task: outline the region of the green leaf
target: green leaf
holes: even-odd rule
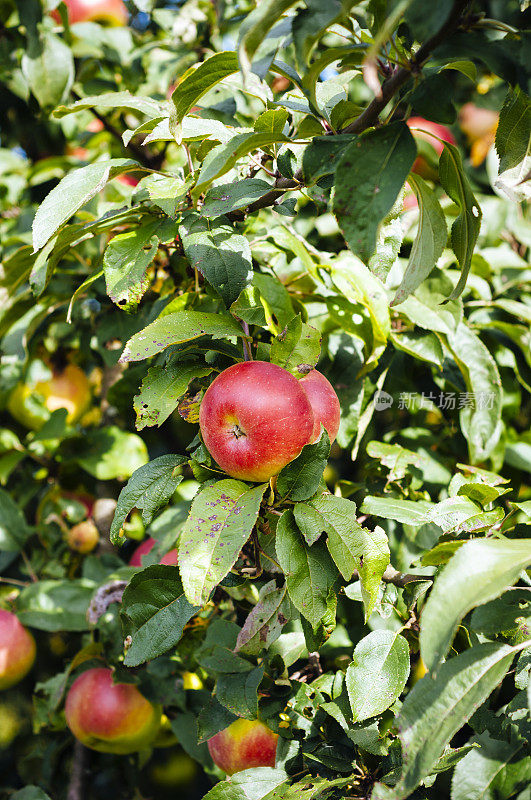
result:
[[[478,463],[485,461],[497,445],[501,431],[502,392],[500,375],[494,358],[478,336],[466,323],[462,322],[457,326],[456,330],[448,335],[448,343],[464,379],[467,389],[472,395],[472,402],[461,409],[460,414],[461,429],[468,442],[471,462]]]
[[[161,352],[172,345],[196,339],[204,335],[210,335],[216,337],[245,337],[242,329],[232,317],[207,312],[191,311],[180,311],[163,315],[129,339],[120,358],[121,363],[144,360]]]
[[[427,511],[431,508],[432,504],[426,501],[411,501],[394,498],[378,497],[369,495],[366,496],[360,509],[361,512],[386,519],[391,519],[408,525],[419,526],[427,522]]]
[[[67,95],[74,81],[74,63],[72,51],[61,38],[47,31],[42,34],[35,47],[31,47],[23,54],[21,63],[22,71],[28,82],[30,88],[42,109],[50,110],[61,102]]]
[[[10,495],[2,489],[0,489],[0,551],[11,552],[15,553],[20,551],[27,539],[31,535],[32,531],[27,524],[22,512]]]
[[[228,573],[236,561],[242,548],[249,538],[257,519],[261,501],[267,484],[251,488],[243,482],[231,479],[219,481],[203,489],[194,499],[189,517],[182,530],[179,548],[179,567],[187,599],[193,604],[202,605],[207,602],[212,590]]]
[[[527,748],[522,740],[516,738],[509,742],[492,738],[485,732],[471,740],[480,746],[473,749],[457,765],[452,778],[451,800],[496,800],[501,797],[505,798],[512,797],[518,789],[529,784],[531,780],[531,765]]]
[[[531,105],[528,96],[517,86],[515,89],[510,89],[506,97],[500,114],[495,141],[496,150],[500,158],[499,172],[502,173],[509,169],[517,167],[529,155],[531,144],[530,134],[531,120]]]
[[[467,520],[479,514],[481,510],[479,506],[469,498],[459,496],[447,498],[431,507],[426,514],[426,521],[432,522],[441,528],[444,533],[448,533],[456,528],[460,528]]]
[[[195,67],[191,67],[183,76],[173,93],[171,98],[175,107],[177,120],[180,124],[185,116],[203,95],[219,82],[239,69],[236,53],[232,51],[224,51],[216,53]]]
[[[268,794],[285,782],[286,774],[284,770],[267,767],[260,767],[242,771],[235,774],[218,783],[204,796],[203,800],[262,800]]]
[[[365,262],[369,260],[375,249],[379,223],[392,208],[413,164],[416,154],[416,144],[405,122],[397,122],[369,132],[355,139],[348,147],[337,165],[334,202],[334,212],[350,250]]]
[[[92,581],[81,579],[71,579],[65,580],[46,580],[32,583],[22,590],[17,599],[17,614],[22,624],[41,630],[50,632],[63,631],[86,631],[89,627],[87,620],[87,611],[96,586]]]
[[[297,503],[294,508],[296,522],[308,542],[313,543],[323,531],[328,535],[328,548],[333,559],[345,580],[349,581],[357,569],[360,579],[366,619],[370,616],[375,604],[382,576],[389,563],[389,545],[384,531],[379,526],[372,531],[359,525],[356,519],[356,506],[352,501],[332,495],[324,494],[305,503]]]
[[[318,542],[309,548],[296,525],[293,512],[288,510],[284,512],[278,523],[276,534],[276,549],[279,562],[285,574],[289,596],[296,607],[315,629],[328,611],[327,597],[337,577],[337,571],[323,543]]]
[[[245,674],[237,673],[233,674],[229,673],[220,675],[217,680],[216,685],[215,695],[219,702],[234,714],[245,719],[256,720],[258,715],[258,688],[264,676],[264,666],[258,666]]]
[[[289,621],[290,615],[289,604],[285,586],[277,588],[274,581],[270,581],[261,588],[258,601],[249,613],[239,633],[235,649],[249,655],[259,655],[263,649],[268,649],[271,644],[279,638],[283,627]]]
[[[447,653],[458,625],[465,615],[473,608],[495,598],[517,581],[523,569],[531,563],[531,542],[527,540],[476,539],[463,545],[450,560],[437,577],[421,616],[420,644],[422,657],[428,669],[434,670]]]
[[[99,480],[111,480],[116,478],[122,480],[129,478],[135,471],[149,460],[146,446],[142,439],[135,434],[126,432],[114,425],[91,431],[86,435],[82,454],[75,458],[83,469]]]
[[[179,455],[163,455],[136,469],[129,480],[120,493],[110,531],[110,537],[113,544],[121,543],[120,532],[127,515],[135,508],[142,509],[142,517],[145,525],[149,525],[158,509],[168,503],[178,485],[182,480],[182,475],[177,471],[188,459]]]
[[[156,175],[151,174],[142,180],[142,187],[148,191],[150,199],[158,207],[167,215],[175,220],[180,205],[188,202],[187,197],[193,183],[192,175],[188,175],[185,180],[173,177]]]
[[[307,64],[312,51],[319,38],[334,21],[342,16],[343,10],[340,0],[330,0],[325,4],[317,0],[306,0],[306,8],[299,9],[293,21],[292,27],[297,65],[301,69]]]
[[[342,787],[352,783],[353,777],[329,779],[318,777],[310,776],[293,784],[290,782],[268,793],[262,800],[316,800],[323,797],[325,792],[336,787]]]
[[[133,405],[137,415],[136,428],[140,430],[147,426],[162,425],[177,407],[179,400],[187,390],[191,381],[197,378],[207,376],[212,372],[212,368],[198,363],[180,361],[163,367],[159,366],[150,367],[142,382],[140,393],[134,397]]]
[[[237,233],[224,216],[211,221],[194,212],[185,214],[179,229],[185,253],[192,267],[198,270],[221,296],[227,306],[236,300],[243,289],[251,282],[253,274],[250,244],[245,237]]]
[[[284,499],[288,497],[295,502],[305,500],[315,494],[321,483],[323,474],[330,452],[330,441],[327,433],[324,429],[320,438],[315,444],[309,444],[305,446],[297,457],[281,470],[277,479],[277,493]]]
[[[425,679],[417,682],[404,701],[397,720],[402,748],[403,765],[399,781],[392,790],[380,783],[376,784],[371,795],[372,800],[402,800],[410,795],[423,779],[430,774],[452,738],[501,681],[519,648],[511,648],[505,645],[488,643],[475,646],[461,653],[442,665],[435,679]]]
[[[54,111],[54,116],[60,118],[66,115],[87,109],[97,108],[104,109],[114,109],[118,108],[131,110],[140,112],[151,117],[156,117],[160,115],[163,106],[158,102],[146,97],[134,95],[127,91],[121,92],[111,92],[98,95],[84,97],[69,106],[61,106]]]
[[[202,216],[211,218],[220,216],[236,210],[245,208],[271,190],[273,186],[260,179],[252,178],[241,180],[216,186],[208,190],[204,203],[200,210]]]
[[[181,639],[184,627],[199,609],[189,604],[185,597],[182,585],[175,567],[157,564],[150,566],[133,576],[124,592],[120,611],[126,636],[131,636],[132,642],[127,649],[124,661],[125,666],[134,667],[160,656],[175,646]]]
[[[401,282],[390,305],[396,305],[403,302],[409,295],[413,293],[428,275],[436,264],[446,244],[447,232],[445,217],[435,194],[420,176],[410,173],[408,181],[414,190],[419,204],[419,217],[417,234],[412,247],[409,260]]]
[[[288,323],[280,334],[272,341],[270,358],[271,362],[289,371],[297,378],[301,378],[314,368],[319,359],[321,348],[321,335],[316,329],[306,323],[302,322],[301,316],[297,315]]]
[[[461,268],[461,275],[458,283],[450,295],[450,299],[454,299],[460,296],[465,287],[470,268],[473,251],[480,231],[482,213],[479,205],[472,191],[468,180],[464,172],[460,153],[454,145],[444,142],[444,148],[439,159],[439,177],[444,190],[459,208],[459,213],[454,222],[451,229],[451,239],[452,247]]]
[[[313,184],[326,175],[332,174],[335,172],[338,160],[343,154],[347,147],[352,144],[352,136],[347,134],[339,134],[331,137],[323,136],[318,136],[313,138],[311,142],[304,150],[302,161],[302,165],[303,179],[305,184]]]
[[[37,786],[31,785],[33,786],[27,786],[11,795],[12,800],[52,800],[42,789]]]
[[[238,56],[240,67],[245,76],[250,70],[253,57],[267,34],[288,8],[295,4],[295,0],[264,0],[249,14],[243,20],[239,26]]]
[[[102,189],[111,178],[129,171],[133,168],[141,169],[140,165],[133,160],[116,158],[90,164],[68,173],[60,182],[45,198],[38,208],[33,223],[33,245],[35,251],[40,250],[60,227]]]
[[[378,715],[390,707],[403,691],[409,675],[410,666],[408,642],[399,633],[387,630],[375,630],[359,641],[353,653],[353,660],[346,671],[346,684],[354,722],[359,722]]]
[[[149,285],[146,275],[147,270],[155,258],[160,243],[174,240],[177,232],[175,223],[160,219],[147,222],[139,227],[118,234],[111,239],[105,250],[103,262],[108,297],[124,311],[134,311]]]
[[[195,195],[201,192],[217,178],[223,175],[233,168],[240,159],[252,152],[269,146],[273,144],[290,141],[282,133],[257,132],[251,131],[236,134],[227,142],[214,147],[208,154],[203,162],[194,191]]]
[[[236,301],[231,305],[230,310],[232,315],[252,325],[257,325],[261,327],[267,327],[267,322],[266,313],[267,305],[262,299],[259,289],[253,285],[244,289]]]
[[[417,40],[421,42],[432,36],[440,30],[449,17],[453,4],[451,0],[440,0],[432,5],[427,5],[425,0],[414,0],[407,5],[405,15],[405,19],[412,33]]]
[[[517,644],[528,639],[531,628],[531,589],[516,587],[505,592],[499,597],[489,602],[479,606],[472,612],[470,624],[474,631],[490,636],[501,634],[509,638],[510,644]]]
[[[283,131],[288,119],[288,111],[284,108],[277,108],[268,110],[259,115],[256,120],[253,127],[256,132],[267,132],[273,134],[282,134]],[[251,181],[256,179],[247,179]]]

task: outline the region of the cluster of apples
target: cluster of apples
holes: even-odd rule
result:
[[[300,381],[282,367],[263,361],[247,361],[232,366],[220,373],[206,391],[200,406],[199,424],[205,445],[214,459],[227,474],[238,479],[258,482],[267,481],[300,454],[304,446],[319,440],[322,425],[332,442],[336,437],[340,421],[340,404],[334,389],[323,374],[312,368]]]
[[[162,709],[145,698],[134,684],[113,683],[113,671],[105,666],[87,669],[73,683],[67,695],[65,706],[66,722],[74,736],[85,746],[97,751],[122,755],[140,751],[154,744],[161,728]],[[239,719],[213,737],[208,744],[214,763],[228,774],[258,766],[274,766],[277,736],[261,722]],[[0,608],[0,690],[8,689],[20,682],[32,668],[36,655],[36,644],[32,635],[12,612]],[[201,688],[201,682],[187,680],[184,688]]]

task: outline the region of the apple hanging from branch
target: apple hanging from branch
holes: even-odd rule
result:
[[[35,661],[36,651],[35,641],[31,633],[21,624],[16,615],[4,609],[0,609],[0,691],[9,688],[20,682],[27,674]]]
[[[208,748],[214,763],[228,775],[244,770],[259,767],[275,767],[275,762],[278,736],[264,724],[257,720],[238,719],[226,728],[208,740]]]

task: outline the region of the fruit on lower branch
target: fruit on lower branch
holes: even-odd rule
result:
[[[309,399],[299,382],[287,371],[276,365],[261,361],[249,361],[233,365],[217,376],[204,395],[200,408],[199,423],[204,442],[211,455],[224,471],[233,477],[256,482],[268,480],[295,458],[310,440],[314,425],[314,417]]]
[[[463,105],[459,113],[459,125],[462,131],[464,132],[471,147],[470,154],[471,164],[476,167],[480,165],[485,159],[490,148],[494,144],[499,117],[498,113],[493,110],[479,107],[470,102]]]
[[[199,690],[203,689],[204,685],[202,680],[198,674],[187,671],[182,674],[183,684],[183,688],[186,690]]]
[[[65,710],[67,724],[74,736],[87,747],[102,752],[118,754],[127,754],[139,751],[150,746],[159,732],[161,716],[161,709],[147,700],[133,684],[112,684],[112,670],[106,668],[92,668],[81,674],[74,682],[67,695]]]
[[[128,11],[122,0],[64,0],[68,14],[68,20],[70,25],[80,22],[92,21],[103,22],[111,26],[122,26],[127,24],[128,18]],[[51,15],[57,23],[61,24],[61,18],[58,10],[53,10]]]
[[[407,125],[411,128],[418,128],[422,130],[412,130],[412,134],[417,142],[417,144],[424,153],[418,155],[413,165],[412,172],[416,173],[425,178],[436,181],[438,178],[437,161],[444,148],[444,141],[454,145],[456,144],[455,138],[449,129],[445,126],[431,121],[421,117],[410,117],[407,121]]]
[[[155,539],[151,537],[147,537],[135,550],[129,562],[129,565],[135,567],[142,567],[142,557],[150,552],[157,543]],[[161,557],[158,563],[168,565],[177,565],[178,561],[178,550],[174,548]]]
[[[340,404],[334,388],[323,374],[314,369],[299,381],[307,395],[311,405],[314,416],[314,425],[311,436],[311,443],[319,439],[322,424],[327,432],[331,443],[335,440],[340,425]]]
[[[23,720],[15,707],[10,704],[0,703],[0,750],[9,747],[18,734],[21,729],[23,724]]]
[[[86,554],[95,549],[99,542],[99,533],[95,524],[91,519],[74,525],[68,532],[67,537],[67,541],[69,548],[81,554]]]
[[[16,615],[4,609],[0,609],[0,690],[10,688],[22,680],[30,670],[35,660],[36,650],[35,640],[29,631],[21,624]]]
[[[208,741],[208,748],[214,763],[228,775],[247,769],[258,767],[274,767],[275,761],[278,735],[261,722],[242,719],[238,719],[227,728],[217,734]]]
[[[91,397],[90,385],[86,375],[80,368],[73,364],[69,364],[62,370],[54,370],[49,380],[38,381],[33,385],[21,383],[14,388],[9,397],[7,404],[8,409],[13,417],[27,428],[37,430],[43,426],[52,412],[63,408],[67,410],[67,423],[77,422],[89,408]],[[37,396],[43,401],[39,405],[37,401]]]

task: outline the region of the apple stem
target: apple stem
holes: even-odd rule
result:
[[[243,353],[244,361],[252,361],[252,355],[250,342],[247,339],[242,340],[243,346]],[[244,333],[248,338],[250,334],[249,331],[249,327],[248,323],[242,320],[241,323]]]

